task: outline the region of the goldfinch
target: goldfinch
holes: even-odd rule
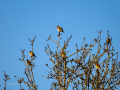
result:
[[[32,66],[31,62],[28,60],[26,62],[28,66]]]
[[[29,51],[29,55],[32,57],[33,56],[37,58],[33,52],[31,51]]]
[[[65,52],[61,52],[61,57],[65,57]]]
[[[101,69],[99,64],[97,63],[99,62],[95,62],[95,66],[97,69]]]
[[[61,27],[57,26],[57,27],[58,32],[63,32],[64,33],[63,29]]]
[[[106,44],[108,44],[112,41],[108,38],[107,37]]]
[[[65,53],[63,49],[61,51],[61,57],[65,57]]]

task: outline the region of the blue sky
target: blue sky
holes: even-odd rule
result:
[[[24,76],[25,80],[27,80],[25,77],[24,71],[25,67],[24,62],[23,62],[17,59],[22,57],[22,55],[20,49],[25,49],[26,60],[28,56],[29,60],[31,58],[30,57],[28,53],[31,49],[32,50],[29,39],[33,39],[35,35],[36,37],[34,44],[34,51],[37,57],[37,58],[34,62],[37,66],[34,70],[34,75],[36,83],[38,86],[38,90],[49,90],[51,86],[51,84],[54,80],[44,78],[42,75],[47,76],[47,70],[51,71],[44,65],[47,63],[52,65],[48,57],[45,52],[45,46],[46,46],[48,42],[50,46],[53,51],[56,50],[56,44],[51,41],[46,41],[50,34],[51,34],[53,40],[58,40],[57,35],[58,33],[56,27],[58,25],[62,27],[65,33],[62,35],[61,46],[63,46],[63,42],[72,35],[72,38],[69,43],[67,50],[70,50],[70,54],[76,51],[76,43],[78,43],[79,47],[80,47],[83,41],[83,37],[87,37],[85,43],[89,43],[88,44],[92,42],[95,37],[96,39],[98,35],[97,31],[103,30],[101,35],[102,39],[101,44],[105,43],[107,36],[107,32],[109,29],[109,33],[112,38],[113,45],[116,51],[116,52],[120,52],[120,48],[117,46],[120,46],[119,40],[120,38],[119,33],[120,35],[120,1],[118,0],[73,0],[35,0],[37,1],[29,0],[30,1],[26,0],[25,1],[21,0],[0,0],[0,55],[0,59],[1,63],[0,64],[0,85],[1,85],[0,89],[3,89],[4,85],[4,70],[9,75],[11,79],[7,82],[7,89],[16,90],[20,89],[20,87],[17,83],[17,79],[13,76],[15,75],[19,78],[23,78]],[[22,85],[26,89],[27,89],[26,85]]]

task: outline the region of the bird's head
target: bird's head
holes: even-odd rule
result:
[[[26,61],[29,62],[29,60]]]

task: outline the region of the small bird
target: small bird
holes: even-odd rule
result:
[[[65,52],[61,52],[61,57],[65,57]]]
[[[61,27],[57,26],[57,30],[60,32],[63,32],[64,33],[63,29]]]
[[[101,69],[100,64],[99,66],[98,62],[95,62],[95,66],[97,69]]]
[[[66,54],[65,53],[63,49],[61,51],[61,57],[65,57]]]
[[[32,66],[31,62],[28,60],[26,62],[28,66]]]
[[[110,38],[107,38],[106,43],[107,44],[109,44],[111,42]]]
[[[32,57],[33,56],[37,58],[33,52],[31,51],[29,51],[29,55]]]

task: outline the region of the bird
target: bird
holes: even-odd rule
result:
[[[65,57],[66,54],[65,53],[63,49],[61,51],[61,57]]]
[[[32,57],[33,56],[37,58],[33,52],[31,51],[29,51],[29,55]]]
[[[61,52],[61,57],[65,57],[65,52]]]
[[[59,32],[63,32],[64,33],[63,29],[62,28],[62,27],[57,26],[58,33]]]
[[[110,38],[107,38],[106,43],[107,44],[109,44],[111,42]]]
[[[99,66],[98,62],[95,62],[95,66],[97,69],[101,69],[100,64]]]
[[[28,66],[33,66],[29,60],[26,61],[26,62]]]

